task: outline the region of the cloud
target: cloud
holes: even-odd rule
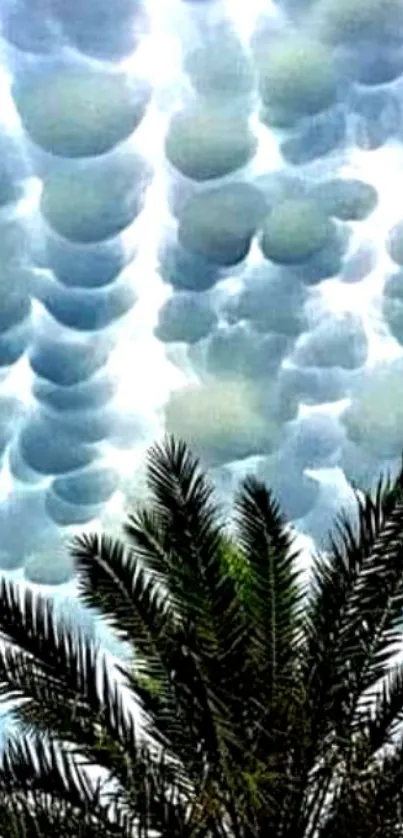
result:
[[[12,328],[22,324],[29,319],[31,312],[31,300],[28,292],[31,275],[29,271],[17,267],[14,269],[3,269],[0,274],[0,295],[1,299],[0,312],[0,335]]]
[[[159,311],[158,322],[155,331],[156,336],[163,342],[167,343],[174,342],[195,343],[208,335],[212,329],[217,318],[208,301],[202,295],[186,292],[179,292],[170,297]]]
[[[49,585],[56,586],[65,584],[73,578],[74,572],[74,562],[66,550],[40,553],[27,556],[24,566],[24,576],[28,582],[41,585]]]
[[[235,109],[209,106],[200,104],[174,114],[169,125],[165,146],[165,150],[168,161],[182,174],[195,181],[204,181],[221,177],[234,172],[247,164],[256,151],[257,141],[252,132],[245,114]]]
[[[72,329],[85,332],[95,331],[106,327],[130,311],[137,299],[137,295],[132,282],[129,278],[123,279],[107,286],[93,289],[79,288],[69,289],[47,275],[43,275],[38,281],[36,287],[36,295],[48,311],[59,323]]]
[[[34,550],[45,550],[51,552],[53,547],[60,539],[57,529],[46,514],[43,490],[31,486],[27,489],[15,488],[12,495],[2,502],[0,509],[0,538],[1,542],[0,563],[0,568],[10,570],[23,566],[26,557]]]
[[[92,157],[106,153],[131,135],[142,121],[150,96],[150,88],[145,82],[129,80],[123,73],[109,72],[105,69],[83,68],[74,63],[53,62],[37,69],[31,67],[23,75],[17,74],[13,89],[14,100],[25,129],[32,140],[45,151],[64,158]]]
[[[61,527],[66,527],[86,524],[99,518],[102,510],[102,505],[84,505],[72,504],[63,500],[53,492],[51,487],[46,491],[45,502],[46,512],[50,519],[57,525]]]
[[[230,185],[196,194],[187,201],[180,215],[178,237],[181,244],[184,248],[221,267],[228,267],[237,264],[247,256],[253,236],[266,211],[266,205],[262,193],[250,184],[235,183]]]
[[[264,226],[261,241],[262,250],[265,257],[276,263],[285,264],[296,264],[308,260],[319,250],[323,248],[331,234],[331,226],[327,217],[311,202],[304,200],[289,200],[280,205],[271,212]]]
[[[292,337],[298,336],[307,325],[304,313],[304,307],[306,299],[306,291],[303,285],[290,276],[282,275],[278,276],[268,263],[246,272],[240,292],[236,295],[229,297],[224,306],[224,311],[231,322],[248,320],[255,330],[262,333],[273,332]]]
[[[347,388],[351,374],[339,368],[332,367],[321,369],[309,367],[305,368],[289,366],[280,371],[280,382],[285,394],[296,399],[307,405],[317,405],[335,402],[345,398]]]
[[[119,476],[116,470],[103,464],[95,464],[67,475],[54,479],[51,484],[52,491],[54,495],[70,504],[80,506],[101,504],[109,500],[119,483]]]
[[[291,520],[298,520],[305,517],[316,504],[320,492],[318,481],[304,473],[288,460],[283,459],[281,453],[276,456],[263,459],[257,464],[256,475],[259,479],[263,480],[273,493],[285,514]]]
[[[120,236],[93,244],[80,244],[71,242],[46,230],[44,249],[41,259],[42,266],[50,268],[58,280],[69,288],[96,288],[108,285],[115,280],[135,256],[135,247],[127,245]]]
[[[258,389],[247,381],[234,378],[233,380],[223,379],[209,381],[202,385],[189,385],[172,393],[169,398],[165,410],[165,420],[166,430],[187,441],[203,459],[206,465],[211,466],[230,462],[271,450],[278,441],[281,427],[278,421],[264,414]]]
[[[392,334],[400,344],[403,344],[403,270],[391,274],[386,280],[384,287],[383,301],[382,306],[382,312]]]
[[[23,196],[24,186],[24,180],[27,175],[27,167],[26,162],[17,142],[11,135],[3,129],[0,139],[0,207],[4,207],[19,200]]]
[[[293,463],[295,469],[315,469],[329,466],[335,463],[337,455],[344,439],[343,427],[336,417],[323,413],[313,413],[300,417],[289,424],[287,428],[287,435],[282,450],[282,456],[283,462]]]
[[[351,523],[356,515],[356,505],[354,496],[342,473],[332,471],[329,472],[322,471],[320,477],[320,491],[317,502],[304,519],[299,526],[300,530],[314,540],[316,548],[324,550],[329,549],[330,535],[338,539],[335,530],[335,521],[342,511],[346,514]]]
[[[95,443],[105,440],[110,440],[116,431],[116,427],[119,422],[119,416],[114,408],[106,408],[97,409],[64,411],[59,413],[48,413],[58,425],[60,431],[70,437],[72,444],[79,443]]]
[[[19,421],[22,417],[24,412],[24,407],[21,401],[17,398],[3,394],[0,403],[0,455],[3,455],[14,434]]]
[[[263,226],[260,243],[263,254],[267,259],[277,264],[291,266],[308,262],[332,243],[336,234],[336,229],[333,223],[317,203],[309,199],[290,199],[278,204],[270,213]]]
[[[313,13],[318,30],[318,34],[321,38],[333,44],[362,42],[375,40],[379,43],[387,39],[395,40],[399,34],[403,35],[403,11],[400,0],[320,0],[315,4]]]
[[[294,166],[302,166],[327,155],[346,145],[347,137],[346,131],[347,127],[344,107],[336,106],[325,112],[298,122],[292,135],[282,143],[280,147],[285,162]],[[266,123],[270,123],[271,113],[263,111],[262,120]]]
[[[144,160],[137,154],[126,150],[124,153],[93,159],[90,164],[84,161],[76,161],[74,166],[56,169],[44,177],[40,208],[45,220],[54,231],[72,242],[91,244],[115,236],[132,223],[143,208],[145,190],[149,182],[150,169]]]
[[[21,456],[27,466],[42,475],[58,475],[67,473],[86,466],[94,461],[98,453],[96,447],[77,443],[72,444],[72,438],[62,431],[56,417],[52,418],[39,411],[27,419],[18,436],[18,445]]]
[[[15,208],[10,208],[12,212],[1,213],[0,220],[0,262],[3,271],[19,269],[21,275],[21,271],[29,271],[29,263],[26,256],[29,255],[32,244],[31,234],[25,218],[20,214],[15,213]]]
[[[55,385],[41,378],[35,378],[33,384],[33,394],[36,400],[45,406],[58,411],[97,409],[103,407],[111,401],[117,390],[118,382],[110,376],[109,372],[102,370],[91,378],[79,384],[67,387]]]
[[[392,137],[400,132],[402,123],[400,103],[396,95],[389,90],[376,90],[354,91],[349,102],[351,116],[350,120],[352,141],[361,149],[368,151],[375,150],[382,146]]]
[[[321,182],[312,189],[310,195],[319,205],[326,214],[337,218],[343,221],[362,221],[373,212],[377,205],[378,201],[377,191],[372,185],[357,179],[349,178],[336,178]]]
[[[399,458],[389,459],[377,456],[368,452],[358,445],[348,440],[344,444],[341,453],[339,464],[344,473],[347,480],[355,485],[362,490],[375,490],[381,474],[385,474],[389,472],[392,476],[395,475],[400,464]]]
[[[105,365],[108,359],[110,347],[108,341],[98,338],[86,339],[71,337],[59,340],[45,336],[35,336],[29,351],[29,359],[31,367],[37,375],[59,386],[71,386],[87,380]]]
[[[368,339],[360,316],[350,312],[339,314],[333,314],[326,317],[310,332],[302,337],[293,357],[293,362],[298,366],[326,368],[331,367],[340,367],[346,370],[352,370],[364,366],[368,352]]]
[[[361,447],[366,453],[381,458],[393,458],[401,453],[403,437],[402,433],[403,423],[403,368],[401,359],[392,362],[379,364],[376,368],[361,373],[360,377],[356,380],[352,393],[351,404],[346,410],[342,418],[349,439]]]
[[[215,265],[195,253],[191,253],[174,241],[170,240],[164,240],[160,247],[158,257],[159,272],[163,281],[178,290],[203,292],[213,287],[222,278],[222,271]]]
[[[191,348],[188,353],[196,368],[205,369],[211,374],[218,377],[230,377],[234,374],[242,376],[253,382],[262,382],[278,370],[280,364],[290,346],[290,341],[285,335],[276,333],[261,335],[245,324],[240,324],[230,327],[218,327],[200,347]]]
[[[214,100],[228,100],[229,97],[249,95],[253,89],[255,80],[252,66],[248,55],[237,37],[231,32],[223,31],[221,27],[209,36],[203,45],[194,50],[190,51],[184,62],[184,70],[188,75],[194,88],[199,95]]]
[[[140,0],[134,4],[132,0],[114,0],[112,5],[109,0],[88,0],[84,3],[79,0],[72,0],[67,4],[62,0],[51,0],[51,5],[56,18],[63,28],[63,32],[78,49],[89,55],[102,60],[118,60],[133,53],[147,29],[147,17],[145,11],[145,4]]]
[[[376,266],[377,260],[377,255],[375,246],[373,242],[364,240],[358,246],[344,261],[342,267],[342,271],[339,277],[340,281],[348,283],[353,283],[361,281],[367,277],[372,272]]]
[[[49,0],[14,0],[14,2],[2,4],[1,14],[2,32],[2,37],[21,51],[37,55],[50,53],[54,50],[58,34],[54,26],[54,21],[50,13]]]
[[[400,266],[403,266],[403,222],[399,222],[390,231],[387,241],[387,252],[393,261]]]
[[[299,36],[292,36],[266,44],[264,49],[261,44],[256,52],[256,62],[259,78],[259,91],[268,116],[271,112],[273,124],[277,122],[290,124],[304,116],[312,116],[328,109],[336,102],[338,89],[338,75],[331,51],[318,42]]]
[[[32,337],[31,326],[31,322],[30,318],[26,318],[25,320],[0,334],[0,367],[7,367],[16,363],[26,350]]]

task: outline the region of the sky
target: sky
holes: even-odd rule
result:
[[[142,215],[124,234],[129,248],[137,242],[137,256],[126,270],[138,292],[138,302],[129,316],[120,324],[118,345],[109,362],[111,370],[120,383],[116,404],[120,412],[140,412],[147,430],[131,453],[110,448],[107,456],[129,483],[137,464],[141,462],[146,444],[161,430],[163,406],[171,390],[184,385],[187,375],[167,358],[163,345],[154,338],[152,331],[158,316],[158,310],[170,292],[158,275],[158,246],[173,227],[167,199],[174,177],[164,158],[164,140],[170,115],[184,101],[182,59],[196,30],[192,18],[230,16],[241,40],[247,44],[261,12],[276,26],[280,16],[278,8],[264,0],[233,0],[211,5],[182,3],[177,0],[148,2],[152,34],[145,38],[137,52],[122,62],[122,68],[130,74],[140,74],[151,81],[154,92],[153,99],[142,125],[132,138],[133,147],[153,164],[154,174]],[[357,177],[375,186],[379,197],[378,207],[368,220],[357,226],[350,246],[352,250],[362,241],[371,240],[378,252],[377,265],[364,282],[341,286],[337,279],[323,283],[323,298],[334,312],[348,310],[362,315],[370,340],[367,365],[371,367],[383,359],[387,360],[401,356],[401,348],[390,335],[379,315],[381,295],[385,276],[391,264],[383,244],[388,232],[401,215],[400,201],[403,185],[403,147],[393,140],[375,151],[351,150],[336,163],[338,174],[347,177]],[[263,128],[254,112],[251,121],[259,141],[258,151],[249,170],[252,176],[282,169],[283,164],[273,133]],[[25,357],[17,366],[2,392],[13,391],[30,403],[32,375]],[[10,76],[4,63],[0,82],[3,106],[2,120],[18,133],[19,127],[9,90]],[[22,207],[28,216],[38,205],[41,188],[39,179],[32,178]],[[105,512],[106,524],[118,519],[122,511],[123,494],[117,492]],[[335,163],[333,159],[318,163],[317,172],[321,178],[334,171]],[[6,465],[0,478],[0,492],[5,498],[11,487]],[[74,582],[60,587],[58,594],[74,592]],[[340,474],[322,473],[322,479],[340,481]],[[40,322],[45,316],[38,302],[35,315]],[[329,408],[329,412],[339,412],[343,405],[337,403]],[[257,249],[251,254],[251,264],[256,253]]]

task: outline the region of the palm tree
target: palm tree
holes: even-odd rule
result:
[[[0,587],[0,698],[13,701],[20,732],[8,741],[0,769],[0,838],[60,835],[72,838],[149,838],[270,838],[390,838],[403,835],[403,664],[392,660],[400,645],[403,596],[403,467],[396,479],[381,479],[374,495],[356,493],[356,520],[340,515],[326,554],[314,556],[310,585],[303,585],[294,533],[269,490],[251,476],[240,485],[231,526],[223,518],[208,480],[185,445],[170,439],[152,447],[147,458],[150,504],[131,511],[121,540],[83,534],[72,543],[81,601],[102,613],[118,636],[134,648],[131,662],[113,667],[94,641],[57,620],[50,600],[3,580]]]

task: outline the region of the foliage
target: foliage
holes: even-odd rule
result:
[[[400,723],[403,712],[403,665],[391,659],[400,642],[403,589],[403,468],[395,480],[381,479],[373,495],[356,492],[356,520],[339,517],[326,554],[314,557],[310,586],[305,589],[298,574],[295,536],[268,488],[250,476],[239,487],[231,527],[224,521],[208,480],[184,444],[169,439],[149,451],[147,476],[151,503],[134,508],[126,521],[123,540],[84,534],[72,546],[82,603],[97,608],[119,637],[133,646],[133,661],[114,668],[92,639],[58,621],[51,601],[4,580],[0,587],[0,698],[13,701],[21,732],[7,743],[0,770],[0,835],[4,838],[68,835],[74,838],[173,836],[180,838],[337,838],[389,838],[403,834],[403,738]]]

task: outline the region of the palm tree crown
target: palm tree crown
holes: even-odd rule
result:
[[[81,601],[100,612],[120,638],[132,645],[132,661],[113,667],[94,641],[57,620],[51,601],[4,580],[0,586],[0,697],[13,703],[20,730],[7,743],[0,770],[0,837],[37,838],[58,834],[72,838],[152,838],[340,838],[390,838],[403,835],[403,737],[400,723],[403,712],[403,665],[391,659],[400,646],[403,597],[403,468],[395,480],[381,480],[374,495],[356,493],[356,520],[339,517],[326,554],[314,557],[309,587],[301,581],[294,533],[269,490],[250,476],[239,486],[231,528],[223,518],[208,480],[185,445],[170,438],[149,450],[147,475],[151,502],[130,513],[121,540],[85,534],[72,543]]]

